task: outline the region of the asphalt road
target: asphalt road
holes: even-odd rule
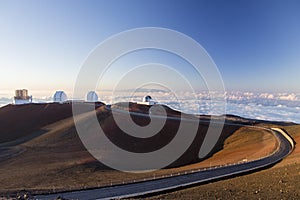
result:
[[[276,151],[272,155],[258,160],[227,166],[200,171],[192,173],[147,181],[139,182],[128,184],[113,186],[104,187],[96,189],[91,189],[78,191],[57,193],[56,194],[40,195],[33,197],[36,199],[55,199],[59,196],[63,197],[67,199],[109,199],[131,197],[160,192],[165,192],[169,190],[173,190],[182,187],[184,187],[202,183],[222,178],[226,178],[231,176],[264,168],[272,165],[278,162],[291,153],[293,149],[293,146],[290,142],[288,138],[282,134],[280,130],[275,130],[267,129],[272,132],[279,142],[279,145]]]

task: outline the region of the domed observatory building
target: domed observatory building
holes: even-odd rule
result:
[[[152,97],[148,95],[143,97],[143,102],[151,102],[152,101]]]
[[[53,102],[62,104],[63,103],[67,101],[68,100],[67,97],[66,93],[63,91],[56,91],[56,92],[53,97]]]
[[[95,93],[97,92],[91,91],[87,93],[85,100],[87,102],[93,103],[94,102],[98,102],[98,95]]]
[[[151,96],[147,95],[145,97],[144,95],[142,102],[137,102],[138,104],[149,105],[154,105],[158,103],[159,102],[155,102],[152,98]]]

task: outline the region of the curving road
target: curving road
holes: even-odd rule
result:
[[[69,199],[110,199],[119,198],[134,197],[154,193],[163,192],[179,188],[193,185],[231,176],[264,168],[272,165],[278,162],[291,153],[294,147],[293,141],[283,130],[276,128],[272,129],[265,129],[272,132],[277,139],[279,145],[276,151],[272,154],[270,156],[249,162],[209,169],[187,174],[152,180],[128,184],[104,187],[96,189],[92,189],[69,192],[65,192],[46,195],[40,195],[33,197],[36,199],[54,199],[60,196]]]

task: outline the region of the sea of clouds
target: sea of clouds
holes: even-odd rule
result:
[[[156,90],[144,90],[142,91],[138,91],[133,94],[127,91],[122,91],[113,93],[109,92],[105,92],[99,93],[99,100],[109,104],[119,102],[124,102],[131,101],[135,102],[140,101],[145,94],[150,94],[154,100],[160,103],[165,104],[172,108],[186,113],[195,114],[214,114],[212,115],[230,114],[237,115],[242,117],[265,120],[278,121],[286,121],[300,123],[300,94],[296,93],[270,93],[248,92],[227,92],[224,94],[204,91],[200,92],[179,92],[175,93],[170,91]],[[12,99],[6,98],[0,98],[0,107],[8,104],[12,102]],[[51,102],[51,97],[44,97],[39,99],[34,99],[34,102]]]
[[[227,92],[223,94],[208,92],[198,92],[194,93],[190,92],[180,92],[176,95],[172,92],[158,91],[152,92],[150,94],[157,102],[165,104],[174,109],[176,109],[186,113],[195,114],[207,114],[220,115],[225,113],[236,115],[243,117],[256,119],[276,121],[286,121],[300,123],[300,94],[292,93],[271,93],[237,92]],[[119,94],[114,98],[110,96],[103,96],[103,100],[107,103],[113,103],[123,101],[140,101],[145,93],[146,92],[138,92],[132,96],[128,96]]]

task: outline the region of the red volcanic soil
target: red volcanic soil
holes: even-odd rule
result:
[[[1,135],[0,139],[1,143],[6,142],[13,141],[21,137],[25,137],[30,134],[34,131],[36,131],[45,126],[61,120],[72,116],[72,104],[66,104],[62,105],[52,103],[54,104],[41,104],[19,105],[8,105],[2,108],[0,112],[0,131]]]
[[[289,156],[277,164],[270,168],[242,176],[235,177],[230,179],[222,180],[177,191],[152,197],[147,199],[222,199],[300,199],[300,189],[299,185],[300,179],[300,125],[292,125],[290,126],[282,126],[293,138],[295,142],[295,149]],[[273,127],[277,125],[264,124],[265,127]],[[249,143],[252,137],[247,139]],[[221,151],[217,153],[225,153]],[[230,137],[229,140],[234,139]],[[229,152],[224,155],[228,155]]]
[[[132,152],[142,153],[151,152],[159,149],[163,147],[173,140],[178,130],[179,129],[180,121],[169,119],[167,119],[165,124],[161,130],[158,133],[151,137],[145,138],[141,138],[133,137],[127,134],[118,127],[111,112],[106,111],[107,113],[104,118],[99,118],[100,124],[106,135],[113,143],[125,150]],[[193,141],[189,148],[176,161],[167,167],[176,167],[184,165],[201,161],[198,156],[200,149],[201,145],[208,130],[209,125],[209,121],[202,121],[198,118],[194,116],[190,115],[183,114],[170,108],[166,106],[161,106],[165,109],[167,116],[174,117],[181,117],[181,114],[184,118],[193,119],[198,121],[198,130],[196,136]],[[240,128],[239,126],[231,125],[226,125],[226,128],[223,129],[221,135],[212,151],[208,156],[222,149],[224,140],[228,137],[235,131]],[[148,113],[151,106],[141,105],[134,103],[129,103],[129,109],[131,112],[142,113]],[[143,126],[147,126],[150,122],[150,118],[146,116],[147,117],[142,117],[138,115],[131,115],[132,120],[137,124]],[[123,103],[119,103],[112,106],[112,110],[113,108],[128,110],[127,104]],[[120,114],[121,119],[124,124],[129,123],[129,118],[124,115]],[[154,114],[159,114],[159,111]],[[189,132],[187,132],[188,137]],[[152,110],[156,111],[155,109]]]
[[[90,187],[94,187],[119,180],[131,179],[147,176],[143,174],[138,175],[119,172],[111,169],[100,163],[93,158],[85,148],[77,134],[72,115],[72,104],[29,104],[27,105],[9,105],[0,109],[0,172],[1,176],[0,187],[0,195],[11,192],[14,193],[20,190],[41,191],[75,189]],[[171,120],[167,120],[162,129],[155,135],[146,139],[142,139],[129,135],[124,132],[117,126],[111,111],[107,110],[105,106],[101,106],[96,108],[98,120],[106,135],[112,142],[124,149],[135,152],[146,152],[153,151],[162,147],[170,142],[175,136],[179,126],[179,121]],[[189,164],[199,162],[198,154],[209,125],[208,120],[210,116],[205,116],[204,119],[199,121],[199,126],[196,137],[191,145],[181,157],[168,167],[180,166]],[[209,157],[224,148],[224,141],[241,127],[233,125],[236,123],[252,124],[253,121],[230,116],[228,120],[234,124],[225,126],[219,139]],[[140,113],[149,113],[150,106],[134,104],[130,104],[129,110]],[[146,126],[150,121],[150,117],[146,116],[131,115],[131,117],[138,125]],[[179,116],[184,114],[164,106],[168,116]],[[91,115],[88,113],[83,113],[81,122],[85,124],[89,124]],[[123,104],[112,105],[113,108],[125,109]],[[108,149],[102,156],[110,156],[110,150]],[[198,120],[199,117],[188,115],[184,116]],[[123,124],[129,121],[128,117],[123,117]],[[83,102],[81,106],[85,106]]]
[[[66,104],[51,103],[47,104],[42,104],[8,105],[0,109],[0,143],[13,141],[22,137],[25,137],[29,135],[47,125],[52,124],[61,120],[68,118],[72,116],[72,104]]]

